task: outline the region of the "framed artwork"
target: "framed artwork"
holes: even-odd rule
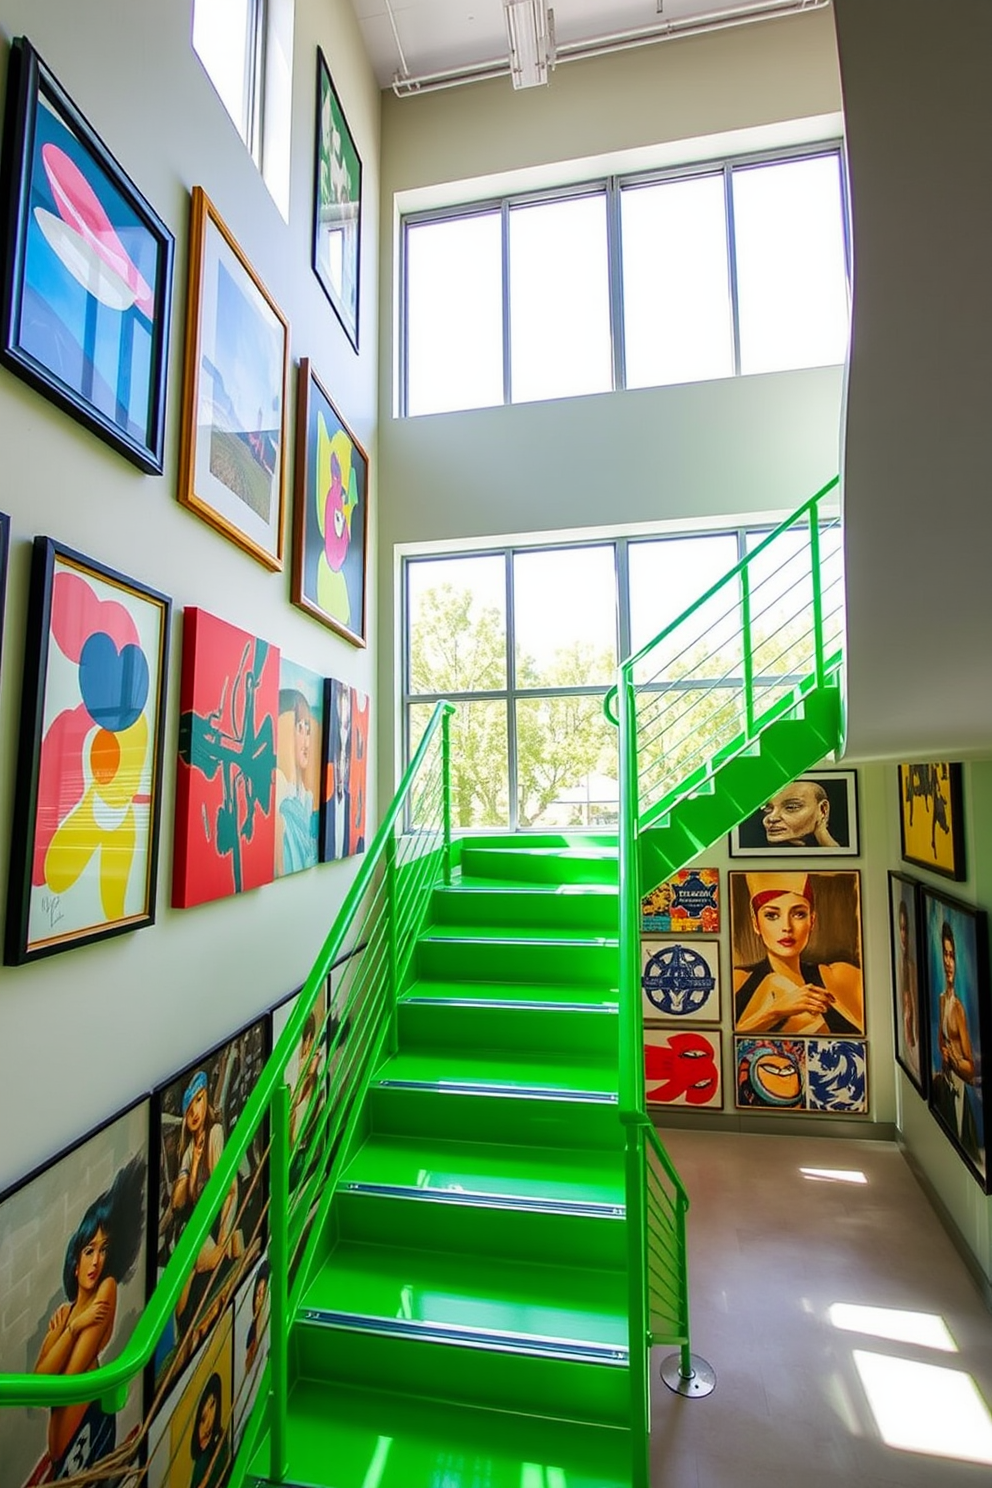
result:
[[[179,490],[179,501],[271,569],[282,569],[283,559],[289,325],[201,187],[193,187]]]
[[[5,944],[5,963],[17,964],[154,923],[170,608],[170,599],[45,537],[37,537],[33,553]]]
[[[275,805],[275,849],[274,872],[277,878],[316,866],[319,855],[319,821],[320,815],[325,679],[281,656],[279,663],[279,696],[276,740]]]
[[[918,896],[919,884],[911,878],[889,871],[889,917],[892,976],[894,1041],[896,1060],[922,1096],[927,1094],[928,1070],[926,1047],[927,1019],[920,963]]]
[[[233,1311],[233,1447],[236,1455],[257,1396],[269,1350],[270,1292],[270,1264],[267,1254],[261,1258],[236,1295]]]
[[[0,661],[2,661],[2,646],[6,583],[10,538],[10,519],[7,514],[0,512]]]
[[[647,1019],[671,1019],[682,1024],[720,1022],[719,941],[703,940],[691,943],[645,939],[641,943],[643,1016]]]
[[[903,764],[898,765],[902,860],[957,882],[966,878],[963,828],[962,785],[962,766],[957,763]]]
[[[990,1047],[989,1007],[988,922],[985,912],[921,886],[919,899],[922,954],[925,976],[929,1055],[929,1104],[933,1115],[985,1192],[990,1190],[987,1160],[983,1070],[984,1050]]]
[[[233,1308],[227,1306],[218,1320],[202,1353],[190,1363],[163,1399],[151,1423],[145,1482],[148,1488],[221,1488],[228,1482],[234,1458],[233,1430],[234,1332]]]
[[[737,826],[729,836],[730,857],[784,857],[797,852],[824,857],[858,856],[859,850],[857,771],[851,770],[809,771],[778,792]]]
[[[314,196],[313,269],[356,353],[359,345],[359,303],[362,165],[324,56],[318,47],[316,99],[317,105]]]
[[[646,933],[662,932],[689,933],[717,933],[720,928],[719,870],[715,868],[685,868],[647,894],[642,901],[642,931]]]
[[[148,473],[162,473],[165,403],[174,244],[171,234],[25,38],[20,36],[11,45],[4,128],[3,179],[6,184],[2,326],[0,356],[11,370]]]
[[[184,611],[172,905],[181,909],[271,883],[274,873],[276,831],[275,792],[277,724],[279,704],[279,653],[276,648],[195,606]]]
[[[863,1115],[868,1113],[867,1042],[860,1039],[814,1039],[808,1040],[806,1050],[806,1110],[841,1115]]]
[[[0,1373],[80,1374],[114,1360],[127,1342],[146,1300],[148,1215],[149,1102],[146,1098],[117,1116],[0,1197]],[[23,1488],[91,1471],[101,1482],[100,1463],[113,1452],[115,1470],[134,1460],[126,1451],[130,1442],[139,1455],[143,1404],[138,1382],[117,1414],[106,1413],[98,1401],[48,1409],[5,1409],[0,1412],[0,1456],[6,1488]]]
[[[719,1030],[656,1028],[647,1027],[644,1032],[646,1097],[647,1105],[672,1105],[720,1109],[723,1105],[721,1049],[721,1036]]]
[[[285,1082],[290,1088],[290,1143],[293,1153],[289,1186],[295,1190],[307,1169],[306,1152],[326,1102],[326,1080],[329,1037],[337,1022],[328,1018],[330,976],[322,988],[307,1018],[299,1040],[286,1063],[284,1073]],[[299,996],[298,990],[272,1010],[272,1041],[275,1048],[296,1007]],[[298,1158],[296,1151],[298,1143],[301,1150]]]
[[[739,1033],[799,1036],[864,1036],[865,1016],[859,872],[855,870],[817,871],[770,870],[756,873],[730,872],[729,887],[735,1030]]]
[[[325,761],[322,842],[322,860],[328,861],[347,857],[365,851],[367,828],[367,796],[370,701],[368,695],[336,679],[328,678],[326,682],[325,709],[327,747]]]
[[[369,473],[369,458],[348,429],[316,375],[308,358],[300,362],[297,414],[297,439],[292,596],[294,603],[356,646],[366,645],[366,581]]]
[[[734,1041],[736,1102],[737,1108],[794,1111],[838,1115],[865,1115],[868,1111],[867,1067],[867,1044],[861,1039],[750,1038],[737,1036]]]
[[[224,1149],[224,1145],[254,1089],[269,1053],[269,1020],[267,1015],[239,1032],[159,1088],[152,1097],[158,1159],[156,1280],[166,1266]],[[242,1164],[180,1297],[176,1311],[157,1345],[151,1372],[156,1399],[175,1381],[228,1308],[234,1294],[261,1257],[265,1248],[268,1204],[267,1125],[264,1121],[252,1140]]]

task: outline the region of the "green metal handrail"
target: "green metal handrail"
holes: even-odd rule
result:
[[[437,704],[414,756],[297,999],[297,1003],[125,1347],[116,1359],[80,1375],[0,1374],[0,1407],[58,1407],[98,1400],[108,1414],[123,1409],[131,1383],[140,1378],[170,1322],[185,1283],[257,1137],[270,1157],[270,1419],[273,1478],[285,1473],[289,1319],[303,1289],[366,1087],[383,1050],[395,1035],[393,1013],[435,883],[450,880],[451,849],[449,719],[455,708],[445,701]],[[291,1094],[285,1069],[295,1057],[306,1025],[342,956],[347,958],[336,997],[330,996],[309,1057]],[[309,1084],[314,1087],[300,1113],[295,1140],[291,1139],[291,1100]],[[327,1062],[319,1064],[323,1034]]]
[[[689,1197],[646,1112],[640,948],[642,882],[639,839],[651,826],[664,823],[679,801],[712,788],[721,765],[752,748],[767,726],[792,712],[811,691],[822,686],[839,671],[843,625],[843,584],[837,519],[824,517],[824,504],[840,485],[836,477],[810,498],[669,625],[619,666],[617,684],[605,695],[604,712],[619,729],[619,867],[620,1033],[619,1116],[625,1128],[632,1420],[648,1419],[647,1348],[660,1341],[680,1347],[682,1377],[691,1378],[685,1224]],[[634,1478],[638,1488],[647,1484],[647,1452],[635,1453]],[[838,540],[825,545],[823,532],[835,529]]]

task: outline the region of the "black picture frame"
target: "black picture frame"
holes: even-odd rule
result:
[[[6,584],[10,539],[10,516],[0,511],[0,665],[2,663]]]
[[[928,1029],[920,951],[919,880],[891,870],[888,874],[890,943],[893,1007],[894,1051],[897,1062],[921,1096],[927,1099],[929,1082]],[[907,933],[902,934],[903,914]]]
[[[765,825],[766,809],[760,806],[729,833],[728,848],[730,858],[784,858],[803,855],[818,859],[857,857],[860,853],[857,771],[853,769],[810,769],[770,799],[782,798],[777,823],[773,823],[773,836],[769,835]],[[797,802],[800,808],[809,805],[798,825],[813,827],[801,839],[788,840],[787,797],[792,788],[808,782],[820,789],[814,793],[825,804],[821,812],[817,801],[811,793],[805,802]],[[817,840],[818,836],[832,837],[832,841]],[[779,840],[773,839],[776,826]],[[821,825],[821,813],[827,813]]]
[[[67,1332],[84,1293],[80,1273],[84,1246],[95,1238],[99,1225],[113,1225],[113,1246],[89,1256],[94,1272],[92,1301],[103,1303],[111,1331],[98,1353],[87,1360],[85,1339],[74,1359],[81,1372],[112,1362],[129,1341],[130,1327],[147,1302],[147,1260],[154,1216],[150,1213],[150,1101],[146,1094],[80,1137],[0,1193],[0,1255],[3,1259],[5,1297],[18,1297],[18,1306],[7,1308],[0,1343],[0,1373],[19,1372],[43,1349],[59,1346],[59,1331]],[[90,1402],[80,1420],[65,1411],[53,1434],[67,1438],[58,1447],[59,1478],[97,1468],[112,1453],[123,1480],[133,1475],[125,1470],[122,1448],[133,1441],[134,1476],[144,1461],[142,1379],[133,1380],[121,1410],[108,1417],[101,1401]],[[0,1454],[5,1484],[54,1480],[37,1476],[50,1461],[49,1410],[5,1409],[0,1412]],[[52,1375],[70,1372],[65,1367],[47,1369]],[[75,1296],[70,1290],[75,1269]]]
[[[966,877],[963,813],[963,771],[960,763],[931,762],[920,764],[901,763],[898,767],[901,855],[902,861],[953,881],[962,882]]]
[[[315,274],[355,352],[359,350],[362,163],[322,50],[317,51],[314,192],[312,262]]]
[[[154,923],[159,845],[171,599],[47,537],[38,536],[33,548],[4,949],[4,964],[17,965]],[[122,882],[121,853],[131,853]]]
[[[925,971],[929,1044],[929,1109],[967,1168],[985,1193],[992,1191],[987,1158],[987,1125],[982,1074],[985,1051],[992,1049],[990,1022],[988,917],[983,911],[922,884],[919,892],[922,959]],[[953,955],[949,975],[946,957],[948,931]]]
[[[9,61],[0,184],[4,231],[0,358],[12,371],[149,474],[162,474],[174,237],[25,37],[13,41]]]

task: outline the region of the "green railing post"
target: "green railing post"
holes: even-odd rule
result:
[[[649,1488],[650,1383],[648,1366],[650,1341],[647,1264],[647,1204],[645,1134],[642,1125],[628,1125],[625,1134],[626,1219],[628,1228],[628,1363],[630,1377],[631,1419],[631,1475],[633,1488]]]
[[[270,1476],[274,1482],[284,1482],[288,1468],[288,1450],[287,1435],[289,1379],[289,1159],[290,1091],[284,1079],[273,1093],[271,1108],[272,1131],[270,1153],[270,1262],[272,1283],[270,1325]]]
[[[810,547],[814,641],[814,667],[817,687],[822,688],[825,684],[823,617],[823,603],[820,566],[820,538],[819,501],[815,500],[810,506],[809,515]]]
[[[751,638],[751,611],[750,572],[749,567],[743,566],[740,572],[741,594],[742,649],[745,713],[745,737],[749,741],[754,737],[754,665]]]
[[[450,886],[452,879],[451,856],[451,781],[450,758],[450,713],[447,708],[443,713],[441,723],[442,747],[442,790],[443,836],[444,852],[443,881],[446,886]]]
[[[398,928],[400,911],[399,874],[397,863],[397,841],[395,831],[391,831],[385,847],[386,902],[385,913],[387,926],[389,999],[391,1025],[389,1037],[391,1052],[396,1053],[396,1020],[393,1011],[399,991],[397,974],[399,965],[399,937]],[[408,825],[412,827],[412,820]]]

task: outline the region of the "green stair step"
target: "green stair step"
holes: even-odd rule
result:
[[[592,933],[604,933],[616,938],[618,927],[618,891],[615,884],[556,885],[552,884],[497,884],[468,880],[463,875],[451,885],[435,889],[431,909],[434,925],[455,924],[467,922],[490,925],[539,925],[557,929],[573,927]]]
[[[576,1058],[591,1057],[617,1065],[619,1032],[617,1010],[601,1006],[515,1006],[511,1004],[465,1004],[453,999],[444,1002],[403,1000],[396,1011],[400,1050],[407,1053],[423,1047],[461,1051],[474,1058],[479,1050],[504,1051],[503,1058],[513,1060],[521,1050],[534,1057],[569,1055]]]
[[[415,956],[414,979],[438,980],[596,983],[610,987],[617,986],[619,966],[617,942],[604,939],[583,942],[579,939],[496,936],[480,928],[478,935],[452,933],[453,927],[439,927],[440,934],[433,929],[418,940]]]
[[[572,1099],[615,1104],[617,1099],[616,1057],[571,1059],[566,1055],[547,1054],[540,1059],[529,1059],[524,1055],[510,1059],[478,1052],[453,1053],[450,1049],[402,1050],[383,1064],[374,1078],[373,1084],[453,1090],[476,1094],[499,1093],[509,1097],[532,1096],[538,1098],[568,1096]]]
[[[329,1391],[323,1383],[303,1378],[294,1385],[289,1402],[286,1488],[304,1484],[314,1488],[532,1488],[629,1488],[630,1434],[620,1428],[542,1419],[344,1385]],[[269,1483],[268,1438],[261,1442],[249,1469],[259,1483]]]
[[[587,1101],[568,1089],[533,1102],[517,1099],[511,1091],[462,1093],[450,1088],[372,1086],[366,1097],[366,1110],[372,1132],[378,1136],[404,1136],[418,1141],[448,1138],[456,1131],[461,1139],[485,1142],[496,1136],[502,1142],[528,1147],[569,1148],[614,1153],[623,1151],[623,1131],[613,1104]]]
[[[507,1006],[538,1008],[586,1007],[615,1011],[618,1006],[616,987],[609,988],[593,983],[536,983],[420,980],[411,984],[400,998],[400,1004],[421,1002],[442,1003],[452,1002],[462,1006],[488,1006],[496,1004]]]
[[[338,1242],[306,1288],[301,1301],[300,1318],[308,1324],[348,1330],[371,1331],[397,1338],[440,1341],[461,1348],[463,1368],[470,1370],[472,1350],[492,1350],[625,1366],[627,1358],[626,1275],[621,1268],[570,1266],[553,1256],[546,1263],[482,1253],[393,1247],[344,1239]]]
[[[429,1198],[492,1201],[535,1205],[594,1212],[624,1211],[624,1175],[621,1155],[597,1150],[522,1146],[517,1144],[381,1134],[369,1138],[343,1174],[342,1186],[370,1192],[397,1191]]]
[[[463,845],[461,859],[462,871],[478,878],[490,877],[527,882],[616,885],[619,880],[615,842],[612,846],[594,844],[579,846],[528,846],[525,851],[515,846],[497,845],[489,846]]]

